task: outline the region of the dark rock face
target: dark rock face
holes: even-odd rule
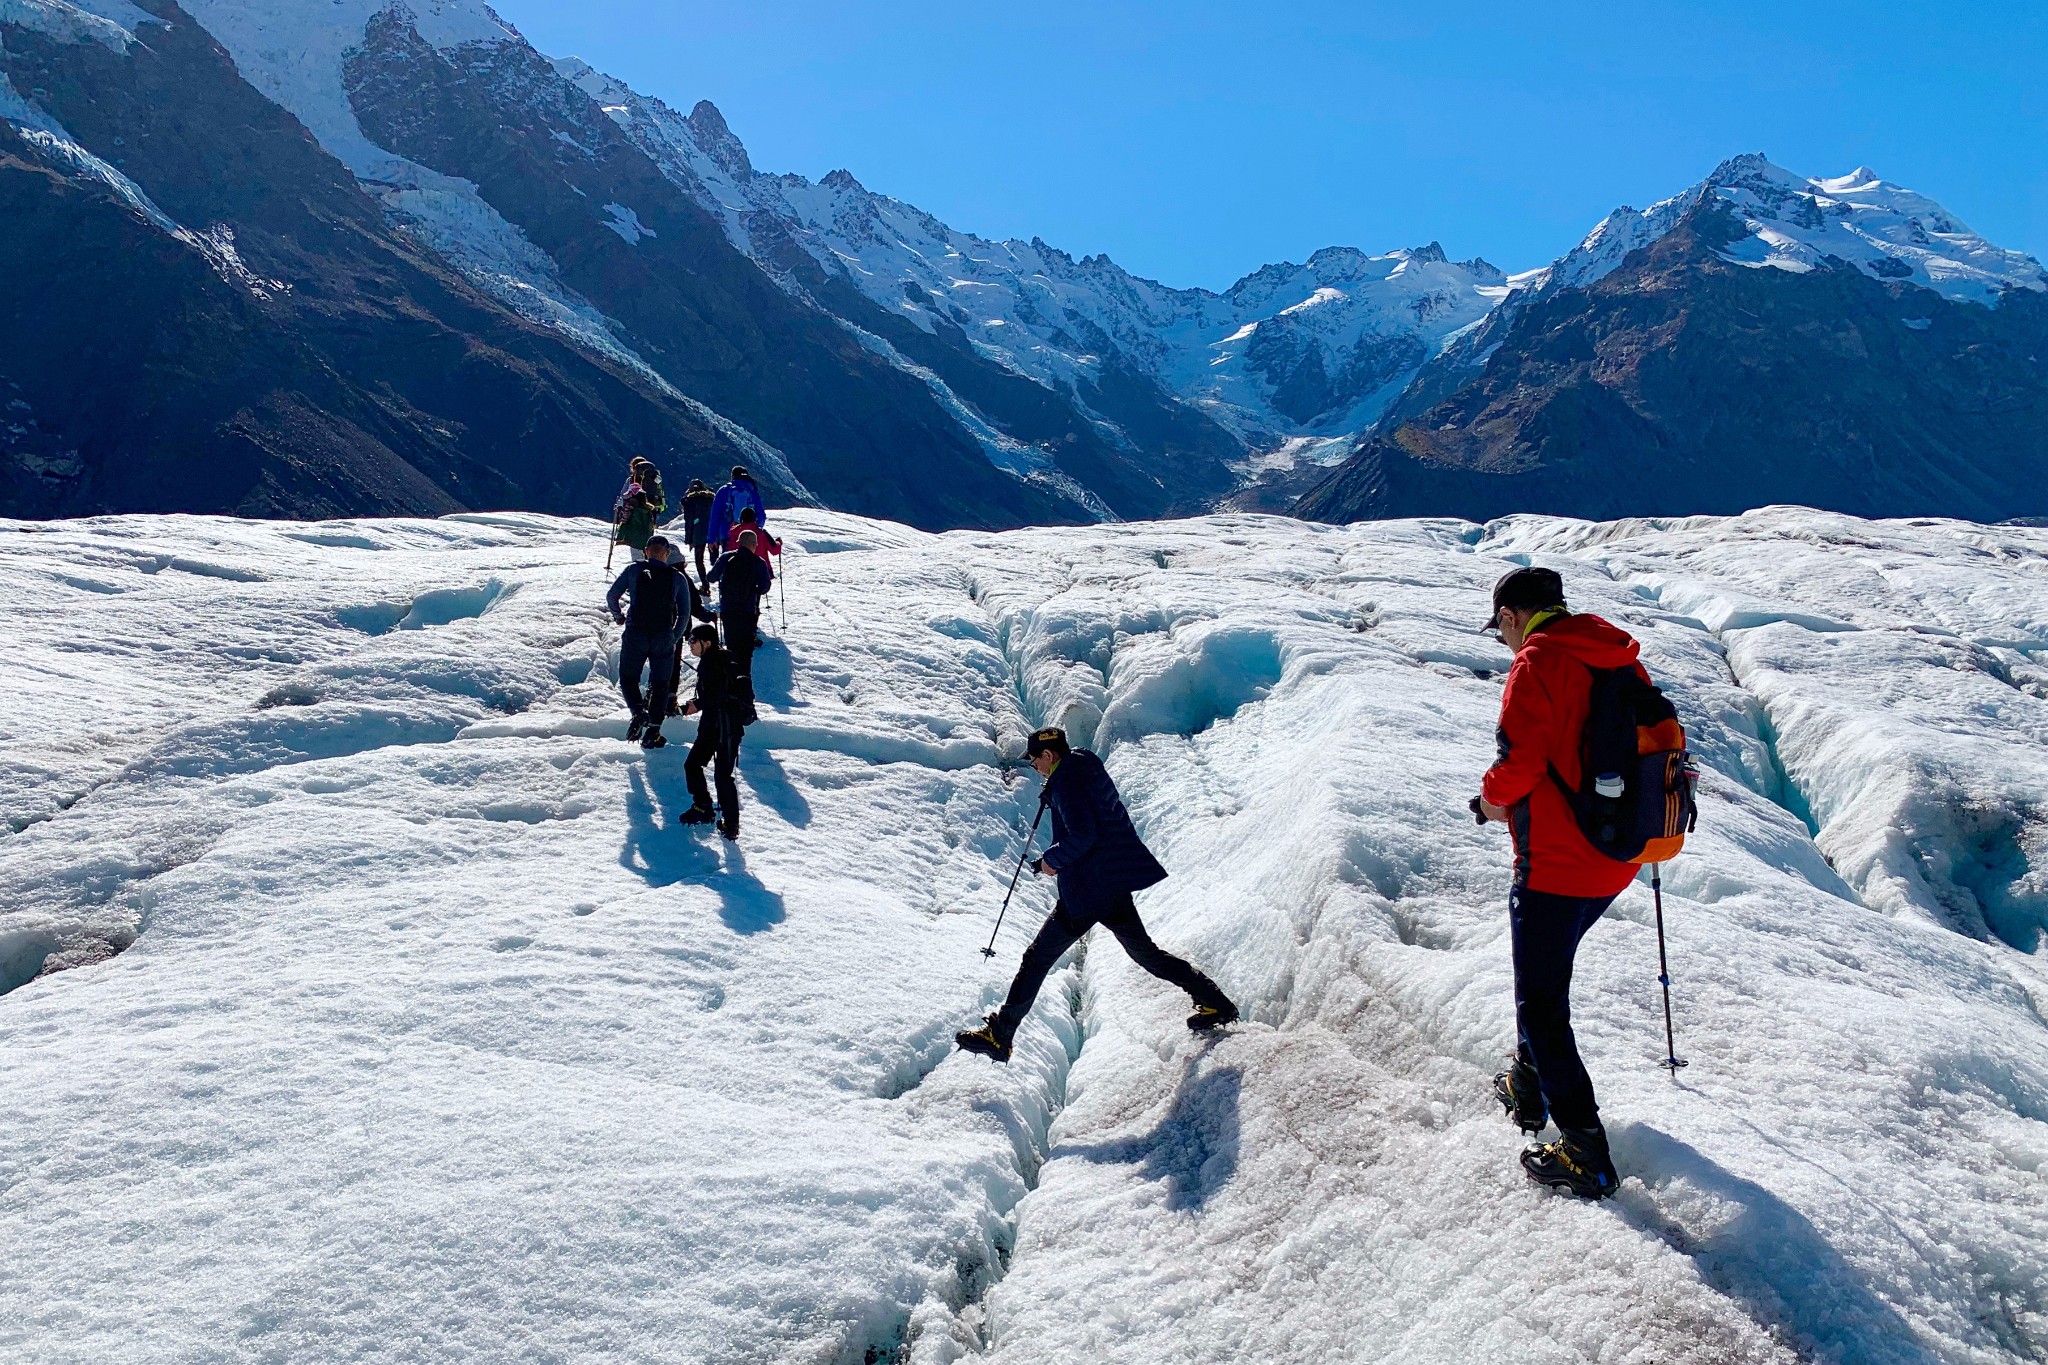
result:
[[[1096,494],[1121,518],[1145,518],[1201,512],[1237,481],[1227,462],[1242,452],[1222,428],[1170,397],[1150,378],[1113,362],[1098,383],[1066,396],[985,358],[927,295],[917,300],[930,308],[935,330],[928,333],[903,317],[886,312],[840,275],[829,274],[787,236],[774,259],[823,309],[889,342],[901,355],[936,374],[956,395],[1006,436],[1050,453],[1052,469]],[[1077,403],[1117,424],[1132,445],[1148,453],[1144,460],[1108,439],[1078,408]]]
[[[1416,383],[1436,385],[1427,407],[1405,402],[1347,462],[1297,504],[1298,514],[1323,521],[1442,514],[1482,520],[1514,512],[1612,517],[1735,512],[1770,503],[1801,503],[1865,516],[1946,515],[1985,521],[2048,513],[2048,298],[2014,289],[1995,308],[1950,301],[1926,289],[1879,280],[1848,266],[1798,275],[1730,263],[1715,254],[1741,227],[1711,200],[1587,289],[1563,290],[1496,318],[1492,355],[1457,388],[1426,371]]]
[[[377,16],[343,71],[352,103],[365,132],[380,145],[436,170],[472,181],[487,201],[555,260],[565,281],[615,321],[621,338],[671,383],[780,448],[808,489],[833,507],[930,526],[990,526],[1080,519],[1076,505],[997,470],[919,381],[890,365],[832,319],[782,289],[727,241],[719,226],[632,143],[592,100],[524,43],[474,44],[444,53],[421,40],[404,12],[393,8]]]
[[[1421,364],[1427,352],[1422,340],[1412,335],[1366,336],[1350,349],[1333,375],[1316,338],[1292,327],[1284,317],[1263,322],[1248,343],[1246,363],[1271,383],[1274,408],[1293,421],[1305,425],[1341,417],[1379,389]]]
[[[146,220],[104,181],[51,165],[10,126],[0,123],[0,509],[21,516],[176,510],[298,517],[441,512],[489,505],[584,513],[607,507],[629,454],[661,453],[679,473],[712,473],[735,458],[731,442],[641,375],[593,356],[492,302],[386,220],[378,208],[295,120],[247,85],[202,28],[167,0],[153,0],[166,25],[150,25],[127,54],[5,26],[0,68],[88,149],[122,171],[186,232],[179,238]]]

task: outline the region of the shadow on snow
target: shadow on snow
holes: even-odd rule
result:
[[[1822,1359],[1853,1359],[1875,1365],[1933,1365],[1937,1358],[1861,1270],[1849,1262],[1803,1214],[1763,1186],[1737,1176],[1691,1146],[1645,1124],[1618,1125],[1612,1136],[1619,1164],[1644,1174],[1650,1197],[1623,1197],[1615,1201],[1627,1220],[1694,1259],[1708,1282],[1741,1304],[1757,1322],[1787,1330]]]
[[[1167,1182],[1167,1208],[1174,1211],[1199,1211],[1235,1174],[1239,1150],[1241,1070],[1233,1065],[1199,1073],[1202,1055],[1190,1057],[1168,1114],[1148,1134],[1099,1144],[1062,1144],[1051,1153],[1052,1158],[1075,1156],[1096,1164],[1137,1164],[1143,1180]]]
[[[687,881],[700,881],[720,898],[720,918],[733,932],[754,935],[785,920],[785,899],[753,877],[738,846],[722,841],[706,827],[682,827],[675,818],[691,805],[679,758],[674,763],[651,755],[647,764],[630,768],[626,801],[627,831],[619,863],[655,888]],[[718,849],[705,842],[706,835],[724,846]]]

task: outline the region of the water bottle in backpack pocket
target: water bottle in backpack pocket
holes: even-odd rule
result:
[[[1599,853],[1622,863],[1660,863],[1675,858],[1698,819],[1693,789],[1698,778],[1675,709],[1661,691],[1630,668],[1593,670],[1588,712],[1581,739],[1581,783],[1574,789],[1552,765],[1550,775],[1564,794],[1585,837]]]

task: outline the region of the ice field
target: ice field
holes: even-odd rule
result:
[[[740,845],[681,828],[684,744],[650,754],[623,742],[601,525],[514,514],[312,525],[155,516],[0,526],[0,1360],[73,1362],[443,1360],[1206,1365],[1210,1362],[2023,1362],[2048,1353],[2048,530],[1767,510],[1739,518],[1603,524],[1544,519],[1316,527],[1263,516],[941,537],[825,512],[786,513],[788,611],[755,661],[763,718],[746,736]],[[1681,1074],[1667,1075],[1648,885],[1626,892],[1581,950],[1573,1006],[1625,1188],[1597,1206],[1531,1188],[1487,1081],[1511,1045],[1506,836],[1465,810],[1493,748],[1505,649],[1476,633],[1497,575],[1527,561],[1560,569],[1574,602],[1637,633],[1704,766],[1701,830],[1665,878]],[[1027,877],[989,963],[981,955],[1037,794],[1021,739],[1048,721],[1101,749],[1171,880],[1139,898],[1156,939],[1212,973],[1248,1016],[1224,1036],[1188,1035],[1184,1000],[1096,935],[1051,980],[1008,1068],[951,1052],[951,1035],[999,997],[1051,894]]]

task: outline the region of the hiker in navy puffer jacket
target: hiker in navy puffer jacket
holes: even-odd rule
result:
[[[1052,816],[1053,844],[1030,866],[1041,875],[1056,876],[1061,898],[1024,956],[1004,1005],[979,1028],[955,1035],[958,1046],[1001,1062],[1009,1059],[1014,1034],[1055,962],[1098,922],[1111,930],[1132,960],[1149,972],[1186,990],[1197,1006],[1187,1025],[1198,1032],[1235,1022],[1239,1011],[1210,978],[1153,943],[1138,914],[1132,894],[1163,881],[1168,874],[1141,840],[1107,770],[1094,752],[1071,749],[1063,731],[1050,727],[1032,734],[1026,753],[1046,782],[1041,800]]]

